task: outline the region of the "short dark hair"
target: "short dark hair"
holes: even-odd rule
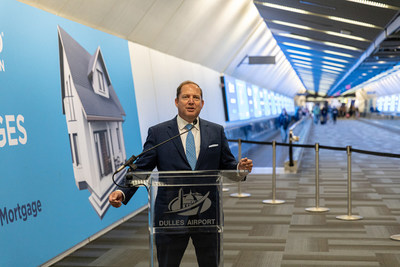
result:
[[[176,98],[179,98],[179,96],[181,92],[182,87],[185,85],[189,84],[193,84],[197,86],[200,90],[201,97],[203,100],[203,96],[201,87],[196,83],[192,81],[188,80],[183,82],[178,86],[176,93]]]

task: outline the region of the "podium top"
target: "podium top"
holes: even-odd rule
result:
[[[206,170],[202,171],[162,171],[140,172],[141,171],[128,172],[125,177],[125,182],[126,186],[150,185],[154,182],[163,181],[169,181],[187,179],[193,181],[200,179],[203,181],[209,179],[234,182],[238,182],[243,180],[249,172],[242,170]]]

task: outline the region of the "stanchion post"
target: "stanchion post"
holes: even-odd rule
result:
[[[352,190],[351,171],[351,146],[347,146],[347,177],[348,177],[347,181],[348,187],[347,185],[348,191],[347,190],[348,195],[347,198],[348,214],[346,215],[341,215],[336,217],[337,219],[342,220],[351,221],[363,219],[363,217],[361,216],[356,215],[352,215]]]
[[[248,193],[242,193],[241,190],[241,181],[239,181],[238,184],[238,191],[239,192],[230,194],[231,197],[242,198],[246,197],[250,197],[252,195]],[[241,158],[241,154],[242,144],[241,139],[238,139],[238,159],[240,162]]]
[[[289,166],[292,167],[294,166],[293,155],[293,149],[292,145],[293,135],[293,130],[290,130],[289,133]]]
[[[323,207],[319,207],[319,143],[316,143],[315,146],[315,184],[316,190],[315,188],[316,194],[315,192],[316,206],[314,207],[307,208],[304,210],[311,212],[324,212],[329,211],[329,208]]]
[[[286,202],[283,200],[276,200],[276,143],[275,139],[272,143],[273,158],[272,175],[272,194],[273,198],[268,200],[263,200],[263,203],[268,204],[282,204]]]

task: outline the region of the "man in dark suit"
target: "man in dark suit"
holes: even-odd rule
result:
[[[246,170],[250,172],[253,166],[252,160],[244,158],[237,162],[231,152],[222,126],[202,119],[198,118],[204,102],[201,88],[195,83],[191,81],[185,81],[178,86],[175,102],[179,115],[170,120],[149,128],[148,136],[144,145],[144,151],[172,137],[191,129],[187,134],[183,134],[180,138],[176,138],[146,153],[137,160],[136,165],[138,170],[151,171],[157,166],[158,171],[193,170]],[[167,235],[156,239],[159,266],[179,266],[181,260],[189,240],[189,236]],[[218,266],[220,260],[215,246],[211,244],[219,236],[195,235],[190,236],[195,247],[199,266]],[[127,189],[117,190],[110,194],[109,199],[112,206],[119,207],[122,203],[127,204],[130,199],[136,191],[137,187]],[[192,143],[187,143],[192,138]]]

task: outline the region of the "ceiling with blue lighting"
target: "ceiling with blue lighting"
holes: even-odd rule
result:
[[[254,0],[255,5],[280,47],[306,88],[308,94],[324,96],[339,96],[358,86],[379,74],[389,70],[400,63],[400,0],[394,0],[374,1],[364,0]]]

